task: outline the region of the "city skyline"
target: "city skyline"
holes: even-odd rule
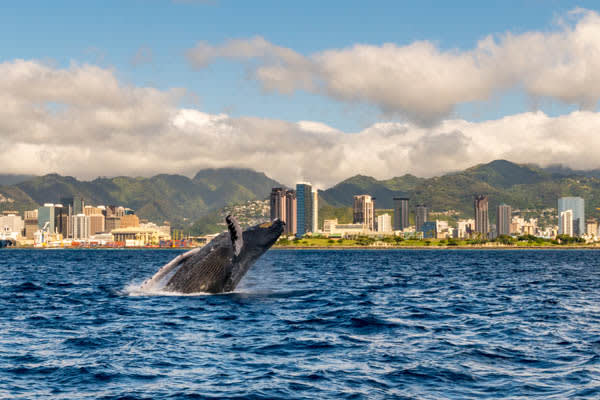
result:
[[[500,157],[545,166],[558,163],[578,169],[600,168],[595,152],[600,115],[597,111],[600,76],[597,66],[600,24],[596,3],[585,1],[547,5],[531,4],[484,6],[471,1],[455,3],[443,13],[449,19],[431,24],[432,14],[427,6],[401,7],[396,3],[354,4],[346,14],[309,1],[299,13],[298,6],[217,2],[134,1],[93,3],[26,1],[7,7],[0,17],[0,37],[4,37],[0,62],[2,98],[9,105],[0,124],[6,146],[0,154],[4,172],[40,174],[49,171],[81,178],[126,175],[148,176],[160,172],[190,175],[202,168],[230,166],[260,169],[279,181],[309,180],[317,187],[324,187],[361,172],[381,179],[406,173],[431,177]],[[314,28],[297,35],[280,28],[308,24]],[[241,10],[251,18],[230,18]],[[365,15],[378,16],[377,22],[365,22]],[[48,18],[33,18],[32,8]],[[529,63],[519,62],[526,53]],[[216,23],[221,29],[208,29]]]

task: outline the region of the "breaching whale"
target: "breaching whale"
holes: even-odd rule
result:
[[[177,257],[163,267],[151,278],[141,286],[141,290],[154,290],[187,293],[195,293],[200,292],[217,293],[233,291],[243,277],[256,260],[272,246],[283,232],[284,222],[277,220],[254,226],[242,232],[238,222],[229,214],[226,218],[228,231],[220,234],[205,246],[191,250]]]

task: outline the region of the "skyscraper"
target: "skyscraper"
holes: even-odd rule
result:
[[[286,215],[286,191],[282,188],[272,188],[270,196],[270,217],[271,221],[278,219],[285,221]]]
[[[319,229],[318,228],[318,192],[315,188],[312,192],[312,231],[316,233]]]
[[[424,205],[416,205],[415,212],[415,225],[416,231],[420,231],[421,227],[424,223],[428,221],[428,208]]]
[[[73,221],[73,239],[84,240],[88,239],[90,235],[90,217],[82,213],[80,213],[71,217]]]
[[[68,215],[71,216],[83,213],[84,206],[84,202],[81,196],[75,195],[74,196],[61,198],[61,202],[64,207],[68,209]]]
[[[353,224],[363,224],[367,230],[374,231],[375,229],[375,208],[374,199],[369,195],[354,195],[353,216]]]
[[[271,221],[279,219],[285,222],[284,233],[286,235],[296,234],[297,221],[297,213],[296,192],[293,190],[286,190],[282,188],[272,188],[270,196],[270,213]]]
[[[403,230],[409,226],[409,198],[399,197],[393,199],[394,209],[394,217],[393,230]]]
[[[286,218],[285,220],[286,224],[283,232],[287,235],[295,235],[297,232],[297,207],[296,190],[287,190],[285,194],[286,207]]]
[[[297,215],[297,229],[296,236],[301,237],[310,232],[313,232],[312,221],[313,223],[313,205],[312,186],[308,183],[300,183],[296,185]]]
[[[574,223],[573,214],[574,216],[573,210],[569,209],[561,212],[559,217],[560,221],[559,228],[559,234],[563,234],[569,236],[574,236],[574,226],[573,221]]]
[[[46,232],[55,233],[55,209],[54,204],[48,203],[43,206],[38,208],[38,228],[42,230],[45,228],[48,230]]]
[[[562,212],[569,210],[572,210],[572,235],[575,236],[583,235],[585,232],[585,206],[584,199],[580,197],[563,197],[558,199],[558,214],[560,218]],[[559,234],[566,234],[562,229],[563,224],[559,220]]]
[[[54,204],[54,217],[55,221],[54,224],[56,232],[62,234],[63,238],[67,238],[71,234],[71,230],[69,224],[69,217],[68,210],[69,210],[68,206],[64,206],[61,204]]]
[[[476,195],[474,201],[475,225],[475,231],[480,234],[483,238],[487,238],[489,231],[489,226],[488,203],[488,197],[483,195]]]
[[[92,235],[100,233],[105,232],[105,219],[104,215],[100,214],[92,214],[90,215],[89,216],[89,233]]]
[[[510,235],[511,232],[512,210],[511,206],[504,204],[502,204],[497,207],[497,232],[498,236],[503,235]]]

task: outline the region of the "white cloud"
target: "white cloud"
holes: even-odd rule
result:
[[[203,68],[218,57],[246,61],[254,61],[254,76],[266,90],[288,93],[301,90],[324,94],[338,100],[348,102],[364,102],[376,105],[385,113],[403,115],[423,125],[430,125],[450,115],[456,105],[461,103],[486,100],[494,93],[513,88],[523,88],[529,96],[550,97],[569,104],[576,104],[584,110],[594,110],[600,98],[600,16],[595,12],[577,9],[569,15],[575,24],[561,23],[555,32],[509,33],[483,38],[474,49],[442,51],[429,41],[420,41],[404,46],[389,43],[379,46],[359,44],[343,49],[330,49],[306,56],[287,48],[275,45],[261,38],[231,40],[217,47],[202,42],[188,52],[188,60],[197,68]]]
[[[42,174],[54,172],[86,178],[121,175],[150,175],[158,173],[178,173],[192,175],[201,168],[233,166],[255,168],[284,183],[291,184],[299,180],[309,180],[323,188],[358,173],[384,178],[410,173],[422,176],[431,176],[501,158],[523,163],[533,162],[545,165],[560,163],[582,169],[600,167],[597,151],[600,146],[600,112],[578,111],[558,117],[551,117],[541,112],[529,112],[478,123],[457,119],[447,119],[432,127],[409,123],[377,123],[359,132],[343,132],[316,121],[289,122],[251,117],[234,118],[225,114],[210,114],[194,109],[181,109],[176,105],[185,93],[181,88],[168,91],[122,85],[111,71],[88,65],[76,65],[62,69],[31,61],[18,60],[0,64],[0,141],[0,163],[3,173],[27,173]]]

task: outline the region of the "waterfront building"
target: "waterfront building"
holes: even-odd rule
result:
[[[416,205],[415,212],[415,229],[419,232],[422,225],[422,224],[428,221],[428,208],[424,205]]]
[[[69,208],[61,204],[54,204],[54,218],[55,220],[54,224],[55,228],[55,232],[63,236],[63,238],[69,237],[71,231],[69,224]]]
[[[394,214],[393,229],[396,231],[402,231],[409,227],[409,198],[403,197],[397,197],[393,199]]]
[[[419,232],[423,232],[423,238],[436,238],[437,236],[437,231],[438,229],[436,221],[428,221],[423,223]]]
[[[560,215],[559,234],[570,236],[574,236],[574,225],[573,210],[569,209],[561,212]]]
[[[27,211],[24,212],[24,219],[36,219],[37,221],[38,215],[38,211],[36,208],[35,210],[31,210]]]
[[[480,195],[476,195],[474,201],[475,227],[475,232],[479,233],[483,239],[488,237],[489,229],[488,201],[488,196]]]
[[[297,229],[296,236],[301,237],[308,233],[313,232],[313,225],[312,227],[313,219],[313,205],[312,186],[308,183],[298,183],[296,186],[296,191],[297,215],[296,219],[297,223]]]
[[[110,205],[106,207],[106,217],[120,217],[124,215],[125,215],[125,208],[121,206]]]
[[[530,234],[535,235],[538,229],[537,222],[537,218],[531,218],[527,220],[519,216],[513,216],[511,224],[511,234],[524,235]]]
[[[284,235],[295,235],[297,232],[297,207],[296,190],[287,190],[285,196],[285,205],[286,211],[285,220],[286,224],[284,228]]]
[[[73,239],[78,240],[82,240],[84,241],[88,239],[90,235],[90,217],[82,213],[70,217],[73,225]]]
[[[102,215],[102,209],[98,207],[89,206],[89,205],[84,207],[84,214],[88,216],[95,215]]]
[[[325,219],[323,222],[323,233],[327,235],[331,234],[334,229],[335,229],[335,225],[338,224],[338,219]]]
[[[365,224],[360,223],[350,224],[339,224],[337,219],[333,219],[331,220],[324,220],[323,232],[329,236],[338,236],[344,238],[367,235],[374,232],[367,230]]]
[[[511,233],[512,210],[511,206],[504,204],[500,204],[497,208],[497,219],[496,223],[497,229],[497,236],[504,235],[510,235]]]
[[[583,235],[585,232],[585,208],[584,199],[580,197],[560,197],[558,201],[559,229],[559,234],[566,234],[561,230],[564,225],[560,219],[560,217],[564,211],[572,210],[572,217],[573,231],[571,235],[576,236]]]
[[[167,241],[171,239],[171,236],[160,230],[154,227],[139,227],[118,228],[112,231],[113,241],[116,242],[121,243],[127,247],[138,247],[150,245],[159,245],[161,241]]]
[[[105,217],[105,230],[110,233],[112,230],[117,229],[121,227],[121,217],[113,215]]]
[[[14,213],[4,214],[0,217],[0,233],[2,233],[18,237],[22,235],[25,225],[23,219],[18,215]]]
[[[15,210],[5,210],[0,213],[0,216],[17,215],[19,215],[19,211]]]
[[[100,214],[91,214],[90,216],[89,214],[90,234],[93,235],[105,232],[105,219],[104,215]]]
[[[382,233],[392,233],[391,216],[386,213],[381,215],[377,216],[377,232]]]
[[[453,237],[457,238],[461,238],[461,239],[469,237],[474,230],[475,224],[475,219],[461,219],[457,221],[457,227],[454,231]]]
[[[122,228],[139,227],[140,223],[139,218],[134,214],[127,214],[120,217],[120,228]]]
[[[286,191],[282,188],[272,188],[270,196],[270,218],[272,222],[277,219],[285,221],[286,216]]]
[[[450,235],[450,228],[448,222],[449,221],[441,220],[437,220],[435,221],[436,227],[436,238],[445,239],[449,237]]]
[[[40,230],[44,230],[51,233],[55,233],[55,211],[54,204],[50,203],[46,203],[41,207],[38,208],[38,227]]]
[[[313,232],[317,232],[319,231],[318,226],[318,192],[315,188],[312,192],[312,224]]]
[[[588,236],[591,236],[596,237],[598,234],[598,224],[597,220],[591,218],[586,221],[586,232]]]
[[[63,206],[67,208],[68,215],[73,216],[84,212],[84,202],[81,196],[77,195],[73,195],[75,196],[61,198],[60,201]]]
[[[153,229],[158,231],[160,236],[161,240],[171,240],[171,228],[170,224],[166,223],[165,224],[160,226],[154,223],[146,223],[144,224],[140,224],[140,228],[145,229]]]
[[[369,195],[354,195],[353,212],[353,224],[363,224],[366,230],[371,231],[375,231],[375,208],[374,199]]]
[[[25,219],[24,218],[25,234],[25,238],[29,240],[33,240],[35,232],[39,229],[38,224],[38,209],[35,210],[25,211],[24,215]]]

